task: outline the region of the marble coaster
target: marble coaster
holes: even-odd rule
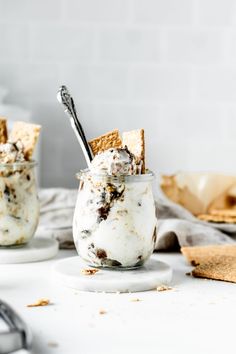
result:
[[[77,256],[75,257],[68,258],[58,261],[53,267],[53,277],[56,281],[65,286],[79,290],[95,292],[136,292],[154,289],[158,286],[164,284],[169,284],[172,278],[172,269],[165,263],[151,258],[143,267],[133,270],[118,270],[100,269],[95,275],[83,275],[80,270],[84,269],[91,268]]]
[[[58,242],[54,239],[39,237],[34,238],[27,244],[25,246],[19,247],[0,248],[0,264],[7,264],[24,263],[40,261],[52,258],[58,253]]]

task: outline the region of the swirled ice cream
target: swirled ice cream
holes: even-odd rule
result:
[[[0,152],[0,246],[8,246],[26,244],[33,236],[37,227],[39,218],[39,204],[35,180],[34,169],[35,163],[29,159],[33,151],[33,146],[29,144],[29,128],[40,130],[37,126],[31,124],[21,123],[22,129],[14,127],[9,139],[1,137]],[[17,132],[17,137],[21,133],[22,139],[15,138],[14,128]],[[2,124],[5,120],[0,119],[0,133]],[[25,124],[27,132],[23,128]],[[25,133],[27,142],[25,142]]]
[[[80,177],[81,181],[77,201],[74,217],[73,228],[74,241],[79,255],[89,263],[95,266],[120,267],[136,267],[142,265],[150,256],[154,250],[156,238],[156,223],[155,208],[151,185],[154,175],[150,172],[141,175],[141,168],[142,164],[136,156],[130,152],[129,147],[113,147],[99,153],[94,157],[89,170],[81,172]]]
[[[24,162],[25,160],[23,149],[24,149],[22,142],[19,140],[14,143],[12,142],[8,142],[4,144],[0,144],[0,163],[4,164],[11,163],[20,162]]]
[[[127,147],[123,148],[111,148],[103,152],[97,154],[94,158],[92,162],[90,167],[91,173],[97,174],[114,176],[129,175],[135,174],[138,169],[136,164],[135,157],[128,149]]]

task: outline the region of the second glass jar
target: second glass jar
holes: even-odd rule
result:
[[[35,162],[20,162],[18,163],[12,163],[0,164],[0,247],[13,246],[18,246],[26,244],[33,236],[37,227],[39,219],[39,203],[35,179],[34,168],[36,164]]]
[[[100,176],[92,174],[86,170],[79,173],[80,184],[74,216],[73,227],[73,235],[75,244],[79,255],[92,266],[118,268],[132,268],[141,266],[152,254],[155,246],[156,238],[156,225],[155,204],[152,189],[152,182],[155,175],[151,172],[143,175],[121,176],[117,177],[111,176]]]

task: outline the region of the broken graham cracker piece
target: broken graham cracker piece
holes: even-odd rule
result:
[[[10,134],[9,141],[14,142],[15,142],[20,139],[24,147],[24,155],[26,160],[30,160],[32,158],[33,152],[37,142],[40,132],[41,126],[36,124],[21,122],[15,122],[13,126],[13,128]]]
[[[226,245],[218,245],[200,246],[186,247],[182,247],[181,250],[182,253],[190,264],[194,266],[204,263],[212,257],[219,256],[225,256],[236,257],[236,244],[228,244]]]
[[[145,144],[144,133],[144,129],[140,129],[136,130],[133,130],[128,132],[124,132],[122,135],[122,144],[123,146],[127,146],[128,150],[136,157],[138,163],[142,162],[142,174],[146,173],[145,172]]]
[[[4,144],[6,143],[8,138],[7,127],[7,120],[5,118],[1,117],[0,118],[0,144]]]
[[[229,256],[225,256],[221,255],[222,256],[214,256],[204,262],[196,267],[192,272],[193,277],[198,277],[216,280],[220,280],[225,281],[232,282],[236,283],[236,257]]]
[[[119,132],[116,128],[116,130],[109,132],[94,139],[90,141],[89,142],[90,147],[94,155],[96,155],[99,153],[109,149],[110,148],[119,148],[123,145],[122,144],[119,134]]]

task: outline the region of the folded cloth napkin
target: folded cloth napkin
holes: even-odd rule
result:
[[[165,250],[173,248],[176,246],[189,246],[213,244],[233,243],[236,242],[236,225],[232,224],[218,224],[201,221],[195,217],[188,211],[179,205],[172,202],[164,196],[164,194],[159,190],[156,197],[156,212],[158,221],[157,228],[157,235],[156,250]],[[59,241],[60,248],[74,248],[74,244],[72,234],[72,226],[73,214],[76,201],[77,191],[68,189],[55,188],[53,189],[43,189],[39,191],[39,197],[41,206],[40,217],[40,222],[37,234],[43,233],[55,238]]]
[[[43,234],[43,235],[53,237],[59,241],[60,248],[69,249],[74,248],[74,244],[72,234],[72,230],[73,214],[75,206],[76,201],[77,191],[68,189],[56,188],[52,188],[48,189],[42,189],[39,191],[40,209],[40,219],[39,226],[37,232],[38,235]]]

